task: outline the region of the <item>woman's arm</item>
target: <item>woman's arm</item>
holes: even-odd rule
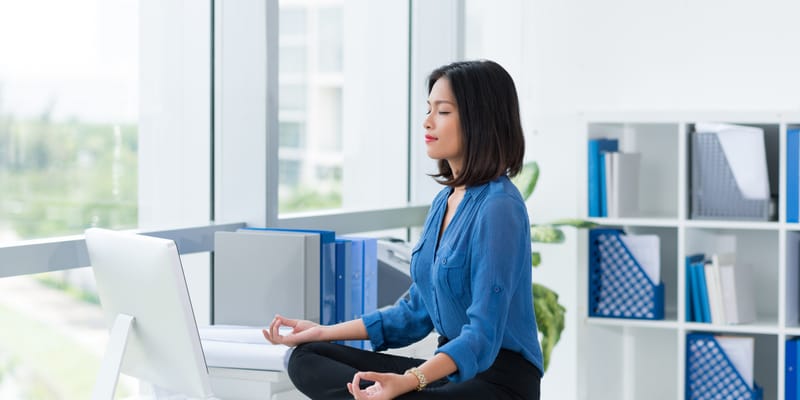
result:
[[[457,371],[457,366],[452,358],[445,353],[439,353],[418,367],[419,370],[425,378],[426,384],[448,376]],[[415,376],[414,383],[418,381]],[[416,389],[416,384],[412,389]],[[410,376],[414,374],[406,374]]]
[[[262,332],[265,338],[270,342],[274,344],[283,344],[289,346],[296,346],[302,343],[324,341],[353,340],[359,340],[368,339],[366,328],[361,319],[353,320],[330,326],[320,325],[310,321],[304,320],[291,319],[276,315],[268,329],[263,329]],[[292,332],[286,335],[281,335],[278,329],[282,326],[286,326],[292,328]]]

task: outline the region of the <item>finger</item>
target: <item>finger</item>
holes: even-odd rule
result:
[[[349,392],[353,397],[354,399],[358,399],[359,397],[357,396],[359,396],[356,390],[358,390],[353,387],[352,383],[348,382],[346,385]]]
[[[280,343],[282,338],[279,333],[280,321],[280,320],[277,316],[276,318],[270,327],[270,336],[275,344]]]
[[[357,374],[354,374],[353,380],[351,384],[353,388],[353,389],[352,393],[357,396],[361,391],[360,384],[361,376],[360,378],[360,373],[355,373]]]
[[[360,378],[366,380],[375,382],[379,382],[383,381],[384,375],[385,374],[374,372],[368,371],[370,372],[359,372]]]
[[[270,332],[266,329],[262,329],[262,334],[266,340],[272,343],[272,338],[271,340]]]
[[[283,325],[294,328],[298,324],[298,320],[286,318],[276,314],[276,318],[281,322],[281,325]]]

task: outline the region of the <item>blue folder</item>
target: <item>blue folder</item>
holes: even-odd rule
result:
[[[599,185],[600,189],[599,192],[600,212],[599,216],[604,217],[608,217],[608,189],[606,184],[607,180],[606,175],[612,172],[606,170],[606,158],[609,157],[608,152],[604,151],[600,151],[599,168]]]
[[[800,129],[791,129],[787,131],[787,147],[786,192],[786,222],[798,223],[798,209],[800,201],[799,185],[800,175]]]
[[[344,295],[344,304],[343,309],[346,321],[356,319],[377,309],[377,270],[378,266],[377,257],[377,239],[364,237],[344,236],[338,239],[348,241],[351,245],[352,253],[345,264]],[[354,347],[370,350],[371,346],[369,341],[349,341],[344,344]]]
[[[588,140],[588,155],[587,159],[588,163],[588,212],[590,217],[599,217],[603,216],[601,212],[601,184],[604,180],[604,176],[601,176],[601,157],[600,155],[602,151],[613,152],[618,150],[618,139],[596,138]]]
[[[705,276],[705,262],[698,262],[692,265],[695,275],[696,283],[698,291],[698,299],[700,311],[700,318],[699,322],[711,323],[710,307],[706,281]]]
[[[346,268],[352,256],[352,241],[337,238],[335,242],[336,250],[335,275],[335,323],[346,322],[345,313],[345,304],[344,297],[346,292],[345,285]]]
[[[693,322],[705,322],[705,315],[703,309],[703,302],[701,294],[701,285],[702,283],[701,278],[698,274],[698,266],[702,266],[704,262],[704,259],[695,259],[689,266],[689,274],[691,275],[692,305],[693,315],[694,317]]]
[[[702,322],[699,308],[699,304],[696,280],[693,270],[693,265],[699,262],[702,263],[704,259],[704,254],[696,254],[687,256],[686,257],[685,265],[686,283],[686,322]]]
[[[664,319],[664,284],[659,282],[653,282],[619,237],[625,233],[621,230],[601,228],[590,230],[589,253],[589,315],[593,317],[601,317],[657,320]]]
[[[798,366],[798,345],[800,345],[800,340],[796,338],[786,340],[785,359],[785,400],[800,400],[800,393],[798,393],[798,379],[800,379],[800,375],[797,370]]]

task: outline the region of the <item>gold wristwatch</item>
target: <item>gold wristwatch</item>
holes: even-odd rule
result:
[[[426,386],[427,384],[426,379],[424,375],[420,369],[416,367],[413,367],[407,370],[406,370],[404,374],[410,374],[408,373],[415,375],[418,381],[418,386],[417,384],[416,390],[419,391],[423,390]]]

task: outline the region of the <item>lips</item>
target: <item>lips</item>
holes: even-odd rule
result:
[[[438,140],[439,139],[431,135],[425,135],[425,142],[428,143]]]

